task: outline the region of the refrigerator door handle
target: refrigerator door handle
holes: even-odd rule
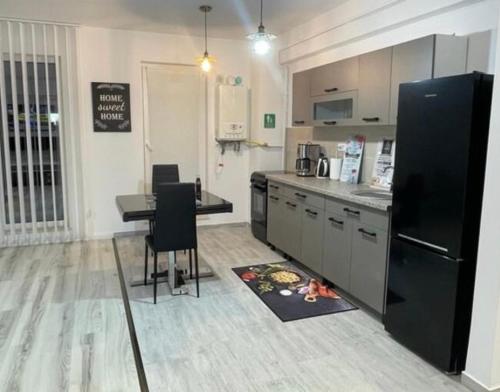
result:
[[[397,233],[397,237],[407,240],[411,242],[417,243],[431,248],[442,252],[448,253],[448,249],[437,245],[420,240],[403,234]]]

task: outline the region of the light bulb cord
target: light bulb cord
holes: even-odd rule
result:
[[[260,26],[258,27],[263,27],[263,0],[261,0],[260,15]]]
[[[205,16],[205,54],[208,54],[207,47],[207,11],[204,12]]]

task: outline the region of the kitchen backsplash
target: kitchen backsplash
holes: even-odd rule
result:
[[[377,148],[377,143],[385,137],[395,137],[396,130],[395,126],[369,126],[365,127],[320,127],[316,128],[310,127],[295,127],[286,129],[286,171],[295,171],[295,163],[297,151],[297,144],[310,141],[321,145],[323,152],[328,158],[335,157],[336,150],[339,143],[345,143],[351,135],[362,135],[366,137],[366,141],[363,159],[361,177],[361,182],[366,183],[370,180]]]

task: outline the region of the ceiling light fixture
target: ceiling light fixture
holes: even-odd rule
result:
[[[203,56],[197,58],[197,62],[198,61],[202,70],[207,73],[212,69],[212,64],[216,61],[215,58],[209,55],[207,47],[207,13],[211,11],[212,7],[208,5],[203,5],[198,8],[204,13],[204,30],[205,46],[205,50]]]
[[[270,33],[266,33],[263,24],[263,0],[261,0],[260,9],[260,24],[257,32],[247,35],[247,38],[253,42],[253,49],[256,54],[263,55],[267,54],[271,47],[271,41],[277,37]]]

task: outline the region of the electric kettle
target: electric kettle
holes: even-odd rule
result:
[[[316,177],[319,178],[329,178],[329,160],[327,157],[321,156],[323,157],[320,157],[317,164],[316,173]]]

